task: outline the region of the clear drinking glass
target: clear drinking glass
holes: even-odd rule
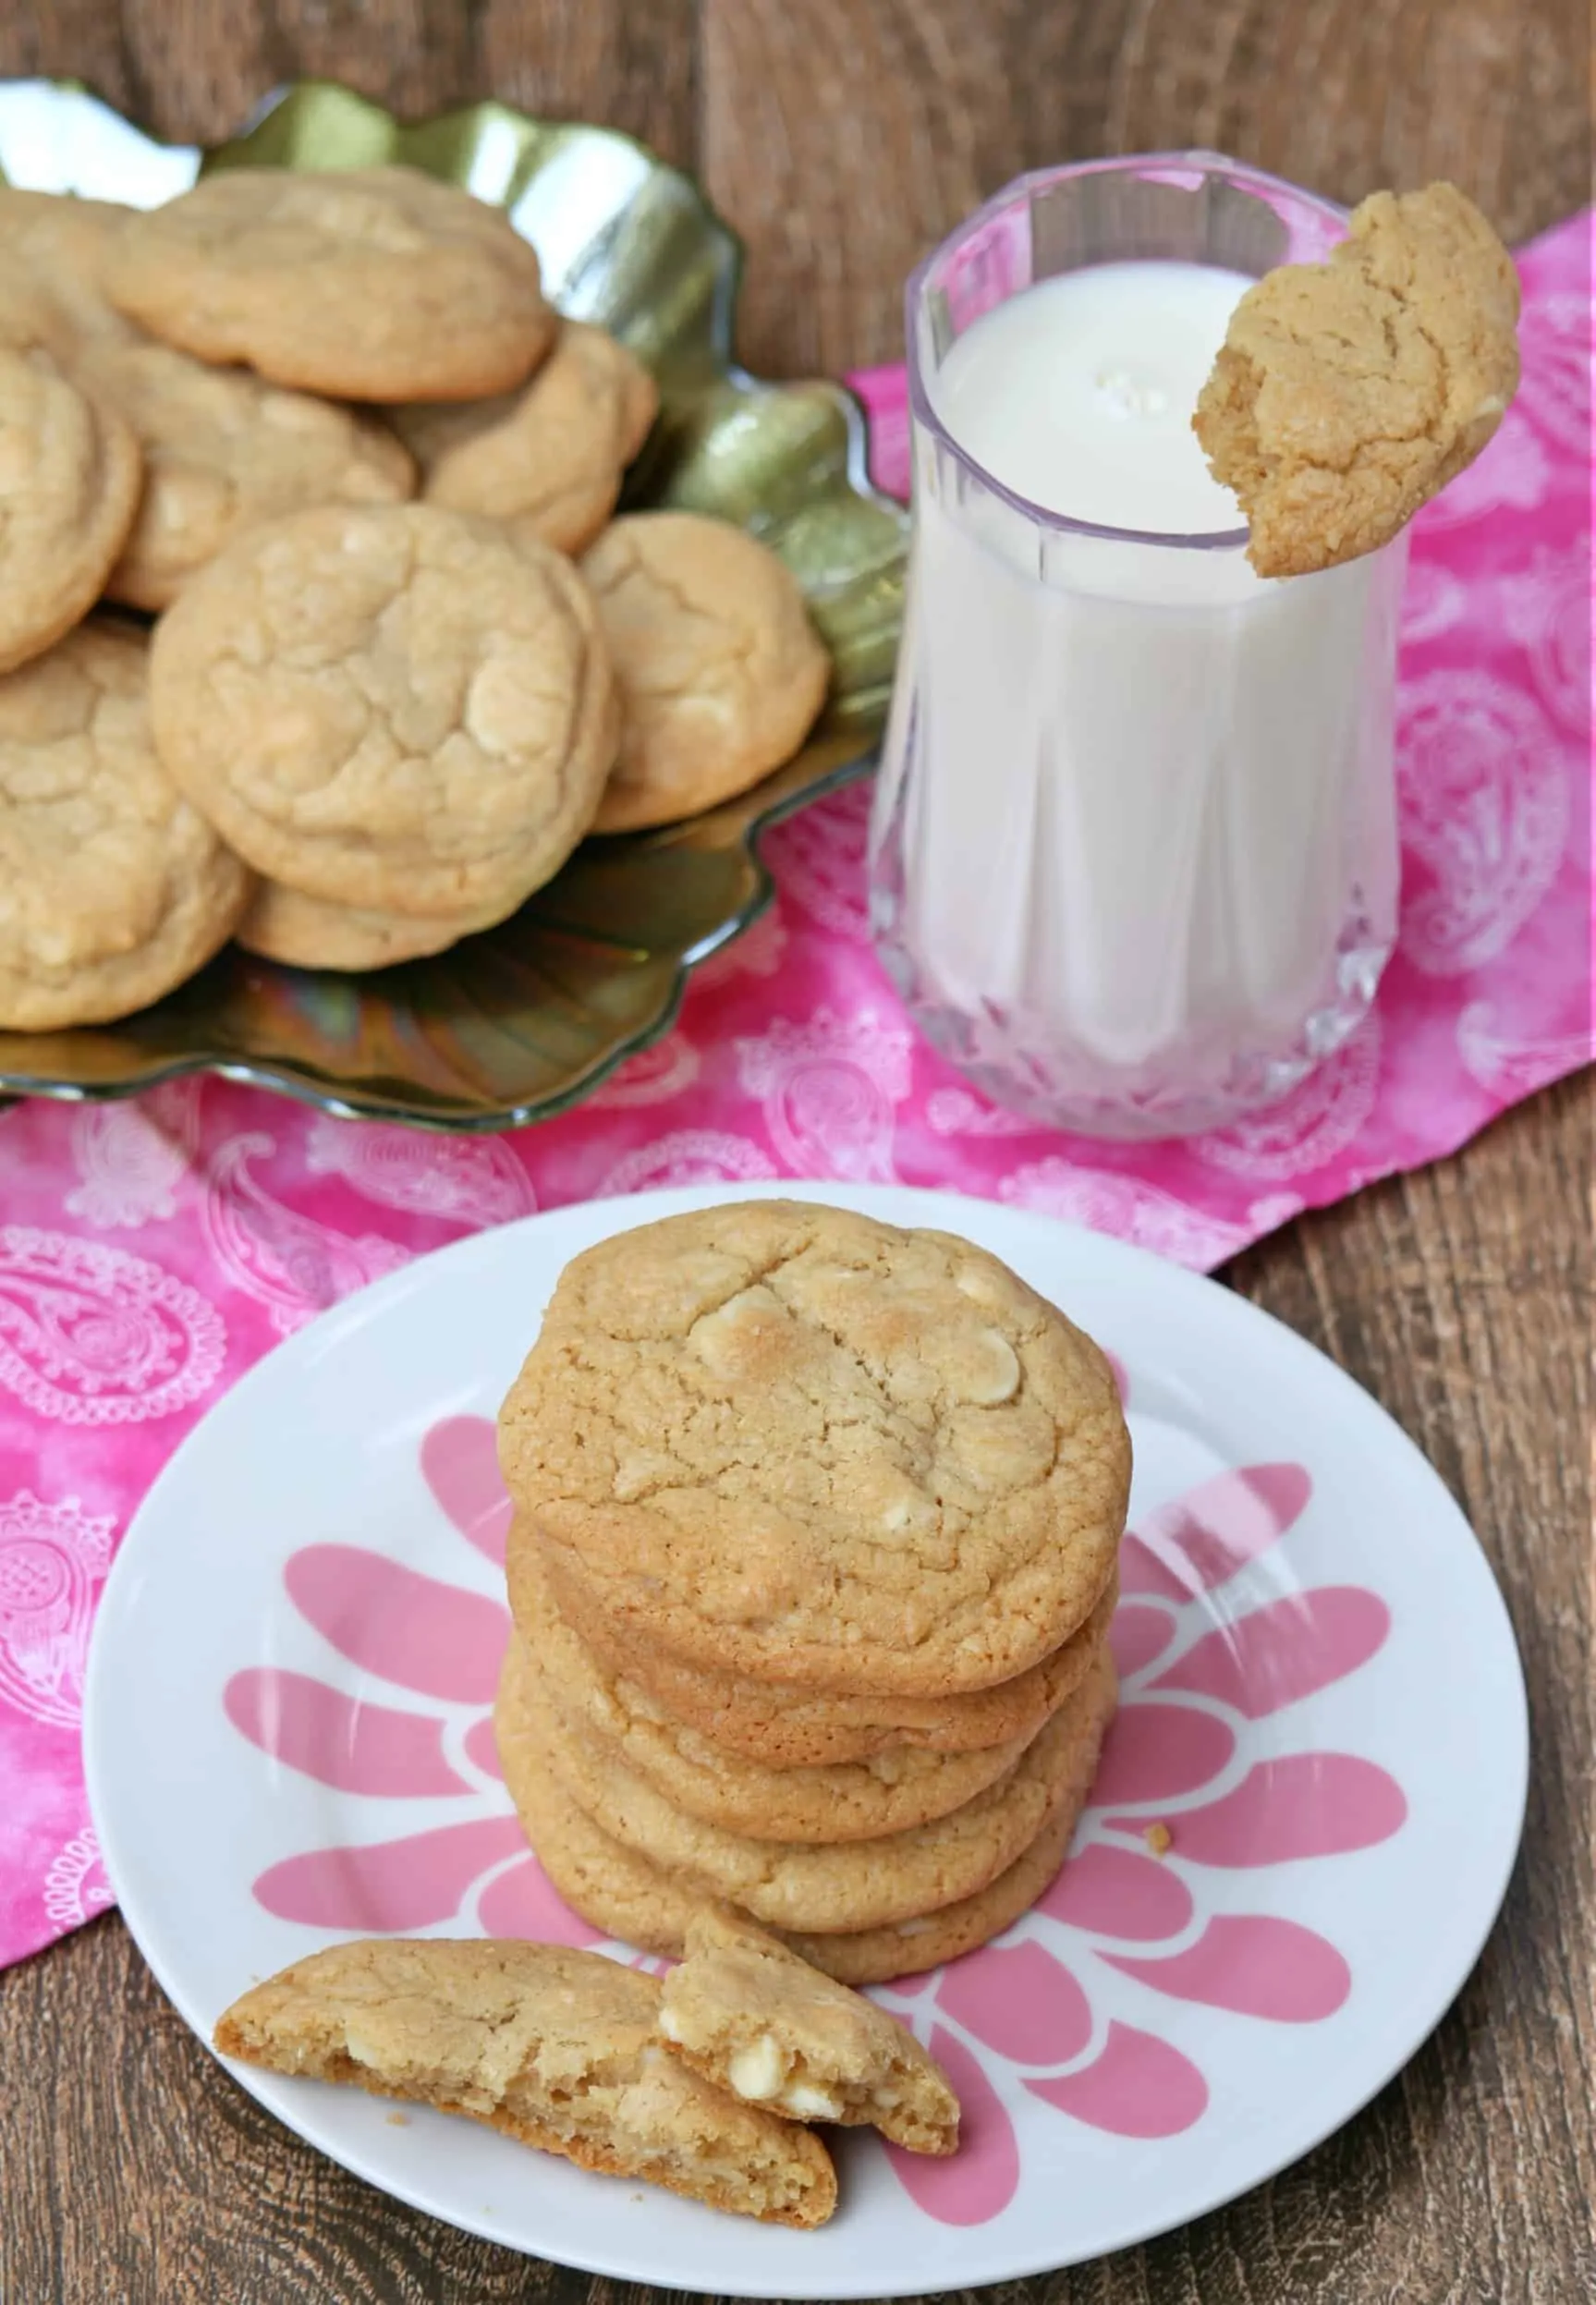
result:
[[[1343,210],[1218,156],[1195,152],[1081,164],[1022,178],[971,218],[913,275],[907,296],[915,506],[908,613],[871,832],[871,923],[883,961],[932,1043],[996,1100],[1050,1123],[1102,1135],[1155,1138],[1218,1127],[1282,1095],[1351,1033],[1368,1008],[1395,938],[1398,884],[1394,753],[1396,620],[1406,543],[1322,573],[1263,584],[1245,562],[1246,531],[1186,536],[1103,528],[1050,512],[1000,483],[964,449],[936,411],[936,371],[965,327],[1035,282],[1086,264],[1147,259],[1209,264],[1256,276],[1284,262],[1320,260],[1345,231]]]

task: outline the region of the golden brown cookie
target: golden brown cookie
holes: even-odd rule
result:
[[[692,1921],[711,1901],[682,1877],[664,1871],[598,1826],[570,1799],[519,1705],[513,1674],[502,1681],[494,1726],[505,1782],[542,1866],[561,1898],[596,1928],[623,1942],[669,1957],[681,1957]],[[1034,1904],[1058,1872],[1078,1818],[1088,1799],[1101,1740],[1114,1708],[1115,1684],[1111,1661],[1103,1656],[1093,1668],[1096,1730],[1081,1745],[1078,1777],[1064,1788],[1056,1810],[1034,1841],[1004,1873],[973,1896],[888,1928],[805,1936],[775,1933],[807,1961],[842,1982],[861,1986],[926,1970],[969,1952],[1009,1928]]]
[[[639,1775],[570,1730],[549,1698],[539,1661],[518,1643],[509,1651],[505,1675],[520,1677],[518,1706],[541,1739],[547,1762],[571,1799],[607,1833],[710,1898],[724,1899],[784,1933],[858,1932],[895,1925],[974,1896],[1007,1869],[1040,1833],[1079,1771],[1080,1749],[1097,1734],[1091,1695],[1085,1689],[1055,1714],[1005,1776],[947,1815],[912,1830],[828,1847],[750,1837],[683,1815]]]
[[[619,758],[595,823],[599,832],[621,832],[669,823],[744,791],[797,752],[823,702],[831,667],[795,579],[769,548],[732,524],[686,512],[630,514],[614,522],[582,559],[583,572],[597,595],[623,695],[624,722]]]
[[[1240,300],[1193,421],[1215,478],[1235,492],[1251,525],[1249,556],[1262,576],[1284,578],[1330,567],[1381,548],[1491,440],[1517,385],[1518,281],[1510,256],[1479,210],[1449,183],[1411,194],[1376,193],[1360,204],[1327,263],[1284,266],[1267,274]]]
[[[213,2042],[222,2055],[277,2072],[346,2084],[471,2116],[520,2142],[558,2154],[587,2169],[645,2180],[727,2212],[810,2228],[825,2222],[835,2205],[835,2173],[819,2139],[706,2083],[657,2040],[660,1990],[657,1980],[589,1952],[528,1942],[383,1938],[337,1945],[298,1962],[242,1995],[217,2021]]]
[[[420,404],[393,409],[390,421],[420,468],[423,499],[450,508],[492,517],[566,553],[579,553],[599,534],[617,501],[625,469],[638,453],[653,420],[659,397],[652,378],[634,357],[602,328],[570,322],[562,323],[553,350],[520,392],[472,404]]]
[[[260,882],[247,913],[234,933],[234,942],[258,956],[294,967],[354,971],[374,970],[440,953],[464,938],[495,924],[508,914],[503,907],[476,917],[408,915],[344,907],[310,896],[275,882]]]
[[[243,168],[217,170],[164,206],[130,216],[106,258],[105,283],[113,302],[153,335],[210,362],[244,362],[279,384],[344,398],[382,402],[472,398],[513,388],[527,377],[552,340],[556,320],[542,298],[536,255],[501,211],[413,168],[383,166],[326,172]]]
[[[64,326],[78,335],[104,331],[120,334],[128,327],[106,299],[104,285],[106,254],[127,220],[137,212],[119,204],[0,186],[0,244],[10,262],[26,270],[49,299]]]
[[[86,614],[98,597],[133,523],[140,488],[140,457],[132,433],[114,409],[70,381],[55,351],[44,347],[43,323],[20,307],[11,283],[0,279],[0,674],[44,652]]]
[[[687,1931],[685,1958],[664,1980],[659,2019],[662,2036],[692,2069],[715,2085],[786,2118],[874,2128],[908,2151],[942,2156],[957,2149],[960,2107],[948,2076],[903,2024],[877,2006],[825,1976],[772,1936],[721,1907],[695,1915]]]
[[[158,626],[152,655],[152,708],[157,742],[173,774],[241,856],[264,876],[337,906],[457,920],[508,911],[555,872],[587,827],[616,741],[616,705],[608,658],[589,594],[564,557],[465,516],[412,505],[305,512],[249,531],[193,577]]]
[[[225,943],[249,898],[249,876],[173,783],[156,756],[149,726],[146,644],[140,633],[93,621],[70,633],[46,654],[0,679],[0,1026],[12,1031],[47,1031],[116,1018],[156,999],[194,972]]]
[[[904,1749],[951,1755],[1029,1738],[1083,1680],[1107,1634],[1117,1599],[1117,1579],[1112,1577],[1085,1621],[1066,1642],[1027,1671],[993,1687],[942,1699],[822,1693],[776,1680],[708,1671],[681,1664],[640,1640],[626,1637],[578,1580],[566,1579],[557,1592],[562,1614],[606,1672],[633,1683],[662,1711],[698,1732],[714,1750],[745,1757],[773,1770],[865,1762]],[[513,1605],[521,1577],[536,1573],[542,1554],[529,1566],[526,1555],[536,1549],[518,1540],[508,1557]],[[544,1563],[553,1592],[558,1567]]]
[[[570,1730],[630,1770],[684,1814],[732,1832],[769,1839],[830,1845],[908,1830],[948,1813],[1009,1774],[1031,1739],[1025,1736],[970,1752],[949,1754],[899,1748],[858,1763],[774,1769],[722,1750],[656,1705],[636,1683],[606,1670],[558,1613],[532,1546],[517,1548],[519,1574],[511,1596],[518,1638],[536,1658],[551,1701]]]
[[[384,426],[347,409],[267,384],[246,370],[213,368],[129,329],[124,335],[87,339],[68,360],[73,377],[126,420],[144,454],[145,483],[134,526],[105,585],[108,597],[150,611],[166,607],[191,575],[236,536],[271,518],[311,506],[402,503],[414,493],[414,473],[405,451]]]
[[[399,502],[414,493],[414,467],[385,426],[348,409],[274,386],[245,370],[214,368],[147,335],[109,304],[103,287],[107,256],[131,209],[0,189],[0,231],[7,257],[21,263],[53,307],[49,341],[66,373],[99,405],[114,409],[130,428],[144,460],[143,485],[131,531],[104,584],[108,598],[151,611],[166,606],[189,575],[241,530],[281,513],[328,503]]]
[[[834,1691],[941,1698],[1007,1680],[1057,1649],[1090,1613],[1115,1567],[1128,1492],[1130,1445],[1108,1362],[1095,1345],[992,1255],[949,1234],[903,1230],[847,1210],[761,1199],[669,1218],[603,1240],[567,1264],[499,1420],[499,1461],[528,1528],[566,1587],[580,1583],[630,1638],[691,1664]]]

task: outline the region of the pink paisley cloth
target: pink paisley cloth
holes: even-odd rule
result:
[[[863,862],[869,791],[860,785],[789,820],[767,843],[778,897],[757,926],[694,976],[676,1028],[571,1114],[497,1139],[456,1140],[330,1118],[223,1080],[183,1080],[133,1102],[76,1108],[33,1101],[0,1114],[0,1965],[21,1958],[110,1902],[86,1806],[79,1751],[80,1691],[92,1609],[116,1544],[154,1474],[223,1388],[282,1338],[350,1289],[468,1231],[583,1199],[688,1182],[819,1177],[946,1187],[1086,1223],[1206,1270],[1298,1213],[1449,1153],[1501,1112],[1591,1057],[1590,746],[1591,228],[1574,218],[1523,253],[1525,384],[1494,444],[1420,520],[1406,603],[1400,764],[1406,873],[1402,938],[1373,1015],[1338,1055],[1266,1117],[1192,1140],[1146,1147],[1104,1144],[1037,1128],[991,1105],[919,1040],[873,957],[867,931]],[[877,479],[901,492],[908,465],[902,372],[879,369],[855,380],[870,412]]]

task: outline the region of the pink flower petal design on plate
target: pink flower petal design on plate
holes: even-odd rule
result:
[[[508,1613],[501,1604],[430,1578],[362,1547],[316,1543],[293,1554],[285,1569],[285,1585],[299,1614],[350,1662],[417,1693],[452,1702],[492,1703],[508,1633]]]
[[[1115,2020],[1110,2022],[1103,2049],[1091,2064],[1076,2072],[1050,2079],[1026,2079],[1024,2085],[1029,2092],[1086,2125],[1126,2138],[1154,2139],[1180,2134],[1203,2116],[1209,2098],[1207,2084],[1200,2069],[1169,2043]]]
[[[1212,1715],[1184,1705],[1133,1702],[1122,1706],[1110,1726],[1090,1799],[1093,1807],[1164,1801],[1189,1794],[1212,1781],[1227,1764],[1234,1750],[1235,1736],[1226,1724]]]
[[[934,1970],[929,1970],[894,1980],[883,1988],[889,1994],[906,1998],[920,1994],[938,1973]]]
[[[1107,1360],[1122,1409],[1128,1408],[1130,1397],[1130,1381],[1127,1370],[1122,1360],[1115,1353],[1105,1350],[1104,1356]]]
[[[1229,1703],[1249,1719],[1258,1720],[1353,1673],[1380,1649],[1390,1632],[1390,1608],[1377,1594],[1358,1586],[1320,1588],[1282,1597],[1201,1638],[1150,1686],[1209,1696]]]
[[[467,1733],[464,1742],[467,1755],[473,1764],[496,1780],[502,1781],[502,1773],[491,1714],[473,1723]]]
[[[989,1945],[954,1961],[945,1970],[935,1997],[940,2007],[984,2044],[1013,2062],[1037,2066],[1061,2064],[1080,2054],[1090,2039],[1091,2015],[1087,1997],[1072,1973],[1041,1945],[1030,1939],[1013,1946]]]
[[[1360,1757],[1333,1752],[1308,1752],[1259,1762],[1231,1792],[1213,1803],[1182,1811],[1171,1827],[1175,1853],[1200,1864],[1230,1868],[1264,1866],[1344,1853],[1373,1846],[1394,1835],[1407,1820],[1407,1805],[1400,1786],[1383,1768]],[[1140,1830],[1137,1821],[1114,1819],[1110,1823],[1129,1831]]]
[[[333,1848],[292,1857],[266,1870],[252,1885],[257,1903],[279,1918],[318,1927],[376,1933],[410,1931],[453,1918],[478,1876],[525,1846],[518,1821],[512,1816],[474,1821],[374,1845]]]
[[[1120,1553],[1120,1591],[1182,1602],[1224,1582],[1241,1565],[1265,1552],[1299,1517],[1311,1494],[1311,1477],[1300,1464],[1282,1462],[1246,1467],[1216,1476],[1155,1512],[1136,1532],[1126,1535]]]
[[[470,1415],[443,1420],[429,1430],[421,1443],[420,1469],[433,1497],[458,1532],[491,1561],[502,1565],[513,1509],[498,1469],[494,1426],[490,1421]]]
[[[1351,1988],[1351,1971],[1338,1949],[1311,1929],[1276,1916],[1223,1914],[1212,1919],[1193,1946],[1164,1958],[1103,1954],[1106,1963],[1171,1996],[1278,2022],[1307,2023],[1323,2020],[1344,2006]]]
[[[1110,1627],[1110,1643],[1115,1665],[1122,1678],[1129,1677],[1161,1654],[1174,1637],[1175,1622],[1163,1609],[1132,1603],[1119,1604]]]
[[[932,2029],[929,2048],[947,2073],[960,2102],[960,2140],[958,2152],[946,2159],[913,2154],[889,2143],[885,2148],[889,2161],[903,2186],[922,2211],[943,2224],[965,2226],[985,2223],[1002,2213],[1016,2193],[1019,2173],[1018,2149],[1009,2116],[979,2060],[965,2044],[941,2026]]]
[[[1038,1902],[1037,1909],[1069,1925],[1138,1942],[1154,1942],[1178,1933],[1190,1921],[1193,1909],[1191,1896],[1178,1874],[1153,1858],[1104,1844],[1090,1844],[1070,1858]]]
[[[479,1900],[479,1919],[485,1934],[494,1937],[531,1939],[577,1947],[588,1947],[603,1942],[604,1933],[592,1928],[560,1899],[534,1857],[529,1855],[522,1862],[512,1867],[490,1883]]]
[[[443,1796],[470,1791],[470,1786],[447,1762],[442,1750],[443,1724],[436,1719],[357,1701],[311,1676],[276,1668],[251,1668],[234,1675],[224,1691],[224,1707],[234,1726],[252,1744],[298,1772],[339,1789],[378,1798]]]

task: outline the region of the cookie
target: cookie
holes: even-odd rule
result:
[[[510,1599],[518,1638],[536,1659],[549,1698],[569,1729],[634,1773],[681,1812],[732,1832],[765,1839],[830,1845],[912,1829],[951,1811],[1009,1773],[1030,1740],[1024,1736],[965,1754],[895,1749],[859,1763],[775,1769],[718,1749],[691,1727],[674,1720],[634,1682],[607,1671],[560,1615],[538,1569],[535,1547],[518,1546],[518,1576]]]
[[[829,1979],[774,1938],[720,1908],[695,1914],[687,1931],[684,1960],[664,1980],[659,2020],[662,2036],[693,2070],[721,2089],[790,2119],[875,2128],[908,2151],[944,2157],[957,2150],[959,2102],[946,2074],[905,2026],[872,2003]]]
[[[130,215],[105,259],[105,286],[113,303],[160,339],[213,363],[243,362],[276,383],[347,399],[380,402],[472,398],[506,390],[523,382],[553,340],[556,318],[542,298],[537,256],[501,211],[413,168],[390,165],[323,172],[269,168],[219,169],[160,208]]]
[[[592,1954],[542,1944],[385,1937],[345,1943],[302,1959],[240,1996],[215,2024],[214,2043],[221,2055],[276,2072],[341,2083],[472,2116],[506,2135],[591,2170],[643,2179],[725,2211],[807,2228],[825,2223],[835,2204],[835,2175],[822,2144],[809,2132],[713,2088],[658,2043],[658,1981]]]
[[[271,386],[245,370],[214,368],[152,338],[116,311],[104,291],[107,253],[132,211],[108,204],[0,189],[0,235],[8,256],[20,262],[55,309],[51,346],[72,382],[125,420],[143,457],[143,485],[131,531],[104,589],[111,600],[154,612],[168,604],[185,579],[242,529],[281,513],[325,503],[399,502],[414,494],[415,469],[386,426],[316,398]]]
[[[744,1756],[772,1770],[861,1762],[906,1749],[943,1754],[968,1753],[1012,1741],[1026,1742],[1083,1680],[1106,1636],[1117,1600],[1117,1580],[1112,1577],[1086,1620],[1061,1646],[1024,1673],[990,1688],[943,1699],[822,1694],[776,1680],[713,1673],[678,1663],[644,1643],[626,1639],[579,1581],[567,1579],[557,1590],[560,1612],[608,1674],[629,1681],[664,1713],[701,1735],[716,1753]],[[510,1555],[512,1601],[522,1579],[545,1568],[554,1596],[556,1577],[535,1546],[516,1543]]]
[[[474,918],[410,915],[344,907],[310,896],[275,882],[262,882],[233,938],[241,947],[261,957],[298,968],[368,971],[445,951],[464,937],[496,924],[508,914],[502,905]]]
[[[423,499],[447,507],[502,519],[515,530],[567,553],[580,552],[599,534],[617,501],[624,471],[640,448],[657,410],[658,392],[647,370],[617,341],[597,326],[564,322],[552,351],[520,392],[472,404],[423,404],[393,409],[390,421],[420,469]]]
[[[1283,266],[1266,275],[1241,299],[1192,421],[1215,478],[1235,492],[1250,523],[1249,559],[1264,577],[1285,577],[1322,569],[1381,548],[1491,440],[1518,384],[1518,283],[1511,259],[1483,215],[1449,183],[1406,196],[1378,192],[1361,203],[1327,263]]]
[[[946,1816],[909,1831],[834,1846],[816,1846],[734,1834],[682,1814],[640,1777],[572,1732],[550,1700],[539,1660],[518,1643],[509,1650],[505,1675],[519,1677],[518,1707],[542,1742],[547,1762],[574,1801],[610,1834],[710,1898],[725,1900],[782,1933],[853,1933],[895,1925],[973,1896],[1005,1870],[1042,1831],[1066,1787],[1078,1774],[1078,1748],[1092,1732],[1092,1707],[1086,1691],[1059,1710],[1005,1776]]]
[[[569,1798],[526,1719],[514,1676],[506,1674],[500,1689],[494,1726],[505,1781],[542,1867],[561,1898],[595,1928],[622,1942],[668,1957],[681,1957],[691,1922],[709,1901],[686,1879],[663,1870],[593,1823]],[[1056,1810],[1029,1848],[1003,1873],[976,1895],[892,1927],[852,1933],[778,1936],[812,1965],[843,1982],[860,1986],[922,1972],[970,1952],[1012,1926],[1042,1896],[1059,1870],[1078,1814],[1086,1803],[1115,1691],[1112,1664],[1105,1654],[1095,1665],[1090,1683],[1095,1717],[1083,1735],[1076,1779],[1063,1788]]]
[[[399,504],[414,494],[414,471],[405,451],[385,427],[340,406],[274,386],[244,370],[210,368],[189,356],[129,330],[124,336],[90,338],[68,361],[73,376],[128,423],[143,454],[145,478],[137,518],[104,589],[111,599],[155,612],[169,604],[188,579],[241,532],[279,515],[315,506]]]
[[[44,328],[23,285],[0,274],[0,673],[8,672],[45,651],[84,616],[98,598],[133,523],[140,488],[140,455],[131,431],[112,407],[70,382],[55,352],[40,340]]]
[[[688,513],[657,512],[625,516],[612,524],[584,556],[581,567],[598,600],[623,696],[624,720],[619,756],[594,826],[606,834],[659,825],[701,811],[749,788],[798,750],[823,703],[831,667],[795,579],[769,548],[730,523]]]
[[[1115,1563],[1128,1491],[1130,1444],[1108,1363],[1096,1346],[992,1255],[949,1235],[897,1229],[850,1211],[761,1199],[673,1217],[603,1240],[567,1264],[499,1419],[499,1460],[522,1523],[558,1573],[557,1592],[579,1582],[629,1636],[690,1664],[842,1692],[944,1698],[1019,1675],[1066,1640],[1095,1605]]]
[[[44,655],[0,679],[0,1027],[13,1031],[47,1031],[117,1018],[152,1001],[192,974],[225,941],[249,899],[249,876],[162,768],[151,737],[147,699],[147,646],[141,634],[96,620],[79,627]]]
[[[152,708],[157,742],[173,774],[236,850],[265,877],[341,907],[461,920],[510,909],[556,871],[586,828],[616,742],[616,705],[606,652],[582,580],[561,555],[457,514],[410,505],[305,512],[249,531],[192,578],[158,626],[152,654]]]
[[[108,301],[104,286],[106,255],[125,224],[137,212],[121,204],[0,186],[0,245],[13,263],[27,271],[54,306],[59,322],[74,335],[127,333],[128,326]]]

